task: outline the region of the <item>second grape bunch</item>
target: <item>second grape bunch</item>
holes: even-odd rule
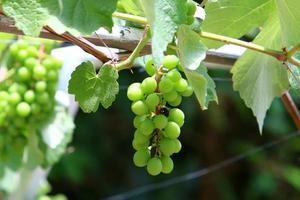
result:
[[[174,164],[170,156],[175,153],[178,153],[181,149],[181,144],[178,138],[181,132],[180,128],[183,127],[185,115],[180,109],[175,107],[180,106],[183,96],[187,97],[193,95],[193,90],[189,85],[186,79],[183,78],[179,70],[182,69],[179,63],[179,59],[173,55],[165,56],[160,67],[155,67],[153,59],[149,59],[145,65],[145,69],[149,76],[140,83],[134,83],[129,86],[127,93],[128,98],[133,102],[131,108],[133,113],[137,115],[134,119],[134,126],[136,130],[134,134],[134,138],[132,143],[133,147],[136,151],[133,157],[134,164],[139,167],[146,167],[149,174],[154,176],[163,173],[168,174],[173,170]]]

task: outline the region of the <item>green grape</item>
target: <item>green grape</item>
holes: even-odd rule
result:
[[[145,67],[145,71],[151,76],[153,76],[156,72],[156,67],[155,67],[153,58],[149,59],[146,61]]]
[[[9,103],[13,105],[15,105],[19,103],[20,101],[21,103],[21,98],[20,94],[16,92],[12,92],[9,96]]]
[[[162,129],[166,127],[168,122],[168,121],[167,117],[161,114],[160,115],[156,115],[153,119],[153,121],[155,128]]]
[[[137,143],[147,143],[149,141],[149,137],[144,135],[145,134],[140,133],[139,129],[138,131],[137,129],[134,134],[134,141],[135,139]]]
[[[145,101],[146,105],[151,109],[151,108],[155,109],[157,105],[158,105],[160,101],[160,97],[155,93],[148,95]]]
[[[8,89],[8,91],[9,93],[18,92],[18,84],[17,83],[13,83]]]
[[[167,156],[163,156],[162,158],[161,156],[161,160],[160,158],[162,165],[162,173],[167,174],[171,173],[173,171],[174,165],[174,164],[171,158]]]
[[[144,115],[148,113],[148,108],[146,104],[142,101],[137,101],[133,103],[131,107],[131,109],[133,112],[134,113],[137,115]]]
[[[162,164],[159,158],[153,157],[155,158],[152,158],[148,161],[147,166],[147,171],[150,175],[155,176],[161,173],[162,169]]]
[[[17,92],[21,95],[23,95],[27,90],[27,86],[24,84],[19,84],[17,87]]]
[[[35,99],[35,94],[32,90],[28,90],[24,95],[24,100],[28,103],[32,103]]]
[[[135,83],[131,84],[128,88],[127,93],[128,100],[129,99],[132,101],[136,101],[140,100],[144,98],[144,94],[141,88],[141,84],[139,83]]]
[[[138,128],[142,121],[144,121],[146,117],[144,116],[136,116],[133,121],[134,127],[137,128]]]
[[[29,46],[27,49],[29,58],[30,57],[34,57],[37,58],[39,53],[37,48],[33,46]]]
[[[190,16],[192,15],[188,16],[187,17],[187,24],[189,25],[193,24],[195,19],[194,16]]]
[[[38,80],[45,78],[46,73],[47,73],[46,69],[42,66],[40,65],[38,65],[34,67],[33,70],[33,77]]]
[[[37,102],[41,104],[47,104],[49,100],[49,94],[47,93],[40,93],[42,94],[38,94],[36,97]]]
[[[184,72],[184,69],[183,64],[182,66],[179,62],[178,69],[179,71]]]
[[[132,145],[134,149],[138,151],[139,150],[147,148],[149,145],[149,141],[148,141],[144,143],[140,143],[134,139],[132,142]]]
[[[38,64],[38,62],[36,58],[30,57],[26,59],[24,63],[25,66],[30,69],[34,69]]]
[[[185,117],[184,112],[177,108],[174,108],[169,111],[169,115],[168,117],[169,121],[172,121],[176,123],[181,127],[183,126]]]
[[[166,92],[163,96],[166,101],[171,102],[175,101],[178,97],[178,93],[174,90],[170,91],[172,92],[167,93]]]
[[[140,125],[139,129],[140,133],[141,133],[147,136],[150,136],[154,130],[154,125],[152,121],[153,120],[147,119],[145,119]]]
[[[18,45],[20,49],[27,49],[29,45],[28,44],[27,42],[23,40],[19,40],[17,43],[17,45]]]
[[[25,67],[21,67],[20,69],[19,67],[18,73],[17,71],[18,77],[21,79],[19,80],[26,81],[30,79],[30,71]]]
[[[162,153],[163,154],[167,156],[168,156],[172,155],[175,149],[174,144],[174,143],[171,139],[167,138],[162,138],[164,139],[161,139],[160,143],[159,148]]]
[[[19,50],[16,56],[17,61],[22,62],[28,57],[28,52],[26,50],[22,49],[20,50]]]
[[[197,9],[197,8],[196,4],[192,1],[188,1],[187,4],[187,15],[189,15],[193,16],[195,13]]]
[[[138,167],[143,167],[147,165],[148,161],[150,158],[151,157],[150,152],[148,149],[142,149],[135,152],[133,159],[134,164]]]
[[[179,94],[176,99],[174,101],[170,102],[168,102],[171,106],[175,107],[180,105],[182,100],[182,98]]]
[[[185,91],[180,93],[182,96],[187,97],[191,96],[193,93],[193,88],[190,86],[188,86],[188,87]]]
[[[177,56],[173,55],[168,55],[164,57],[162,61],[162,65],[166,68],[170,70],[176,68],[179,63],[179,58],[178,60]]]
[[[47,83],[44,81],[39,81],[37,82],[36,82],[35,86],[35,90],[40,93],[45,92],[47,88]]]
[[[9,95],[8,92],[4,91],[0,91],[0,101],[7,101],[9,99]]]
[[[181,142],[177,139],[173,139],[174,147],[174,153],[176,153],[180,152],[180,151],[182,147]]]
[[[53,57],[52,56],[53,67],[54,65],[55,69],[61,69],[62,65],[63,65],[62,61]]]
[[[36,115],[40,113],[41,111],[41,106],[39,104],[33,103],[32,105],[31,103],[31,108],[32,114]]]
[[[19,46],[15,43],[11,45],[9,49],[11,55],[13,56],[17,56],[18,53],[20,49]]]
[[[47,80],[50,81],[57,82],[58,78],[58,72],[55,70],[52,69],[48,71],[47,76]]]
[[[42,61],[42,65],[47,69],[49,70],[52,69],[56,69],[53,62],[53,58],[52,60],[49,56],[48,58],[46,58]]]
[[[168,123],[164,130],[165,131],[165,135],[169,138],[174,139],[179,137],[180,133],[180,127],[176,124],[178,123],[172,122],[168,122]]]
[[[16,110],[18,115],[22,117],[26,117],[30,115],[31,109],[30,105],[29,104],[25,102],[22,102],[18,104]]]
[[[179,81],[182,77],[179,71],[175,69],[171,71],[166,74],[166,77],[173,81],[174,82],[175,82]]]
[[[181,92],[183,92],[187,90],[188,88],[188,82],[184,79],[183,78],[181,79],[175,83],[175,87],[176,91]]]
[[[155,79],[156,78],[149,77],[145,79],[144,80],[141,85],[141,88],[144,94],[149,94],[153,93],[156,89],[157,87],[157,83]]]
[[[159,83],[159,88],[160,92],[165,93],[171,92],[173,90],[174,86],[173,82],[169,79],[167,78],[162,79]]]

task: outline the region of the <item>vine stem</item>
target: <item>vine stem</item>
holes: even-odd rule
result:
[[[199,34],[200,37],[225,43],[227,44],[231,44],[253,50],[273,57],[277,59],[278,61],[285,62],[287,61],[296,66],[300,67],[300,61],[299,61],[292,57],[288,57],[286,51],[284,50],[280,51],[272,49],[267,48],[263,46],[249,42],[247,42],[237,39],[225,36],[212,33],[208,32],[201,31]],[[129,14],[119,13],[121,12],[116,12],[112,14],[113,17],[140,24],[140,25],[144,25],[148,24],[147,19],[144,17],[137,16]],[[299,47],[296,47],[300,49],[300,44]]]
[[[292,58],[300,49],[300,44],[297,45],[287,52],[287,56],[288,58]]]
[[[140,53],[147,44],[150,38],[150,27],[146,25],[144,33],[141,39],[138,44],[134,50],[127,59],[117,64],[116,65],[116,69],[119,71],[126,69],[130,69],[132,67],[135,60],[140,54]]]
[[[297,107],[290,94],[288,93],[290,92],[287,92],[283,94],[281,98],[288,112],[292,118],[298,130],[300,130],[300,113]]]

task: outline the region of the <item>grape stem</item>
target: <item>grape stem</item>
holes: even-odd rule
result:
[[[255,51],[271,56],[277,59],[278,61],[283,62],[289,62],[294,65],[300,67],[300,61],[292,57],[288,56],[288,52],[284,49],[280,51],[272,49],[267,48],[263,46],[249,42],[247,42],[237,39],[225,36],[207,32],[202,31],[198,33],[200,37],[205,38],[211,40],[217,41],[228,44],[231,44],[249,49]],[[148,24],[147,19],[144,17],[137,16],[129,14],[125,14],[118,12],[116,12],[112,14],[113,17],[121,19],[135,23],[142,25],[144,25]],[[300,43],[299,45],[296,52],[300,49]],[[289,52],[293,52],[292,50]]]
[[[150,31],[150,27],[146,25],[145,30],[141,39],[136,47],[129,57],[125,60],[120,62],[121,63],[116,64],[116,69],[119,71],[126,69],[130,69],[133,65],[135,60],[140,54],[141,52],[147,44],[151,36]]]

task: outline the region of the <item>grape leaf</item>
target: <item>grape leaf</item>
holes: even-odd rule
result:
[[[218,103],[217,93],[216,95],[215,87],[216,87],[214,82],[210,77],[207,72],[207,68],[205,66],[201,65],[197,70],[194,70],[184,69],[185,74],[191,86],[192,86],[199,103],[202,109],[205,110],[207,109],[210,102],[214,101]]]
[[[89,34],[101,27],[106,27],[111,28],[112,24],[112,14],[116,8],[117,0],[99,0],[95,2],[94,0],[79,0],[75,1],[71,0],[66,0],[62,1],[58,0],[4,0],[2,6],[4,13],[15,20],[16,26],[26,34],[33,36],[38,36],[43,26],[48,25],[56,31],[60,33],[67,31],[74,33],[79,32],[83,34]]]
[[[261,26],[268,18],[272,12],[275,8],[274,0],[220,0],[216,2],[211,2],[207,4],[205,8],[206,14],[206,18],[203,23],[202,30],[232,37],[238,38],[244,35],[252,29]],[[202,40],[209,48],[215,48],[221,46],[223,43],[213,41],[209,40]]]
[[[139,1],[140,0],[119,0],[118,3],[118,9],[120,6],[120,9],[124,10],[126,12],[134,15],[143,16],[143,10]]]
[[[234,86],[235,90],[239,91],[240,95],[244,100],[247,106],[251,108],[258,121],[260,132],[262,132],[263,123],[266,113],[275,97],[282,95],[283,92],[287,90],[289,86],[288,84],[287,71],[282,64],[272,57],[267,55],[248,50],[236,63],[232,69]],[[280,42],[282,37],[279,20],[275,12],[274,14],[267,22],[263,28],[262,32],[260,33],[254,41],[254,43],[260,44],[273,49],[280,49],[281,45]]]
[[[100,103],[101,103],[104,108],[110,107],[119,91],[119,86],[117,81],[118,77],[118,72],[113,66],[109,65],[103,65],[100,69],[99,73],[96,74],[93,64],[90,62],[84,62],[76,68],[76,69],[72,74],[68,89],[70,94],[74,94],[76,101],[78,101],[80,106],[84,112],[96,112],[98,108]]]
[[[199,35],[190,29],[190,27],[186,25],[180,25],[178,31],[177,35],[178,41],[178,45],[179,57],[182,65],[186,68],[190,70],[196,70],[199,66],[201,62],[205,59],[207,49],[201,41]]]
[[[43,149],[45,157],[45,165],[50,166],[57,162],[60,158],[65,152],[68,144],[72,141],[73,131],[75,126],[71,117],[68,113],[67,109],[65,107],[57,105],[55,108],[55,112],[54,114],[47,125],[45,126],[41,132],[43,143],[47,146],[45,147],[47,148]]]
[[[156,65],[159,66],[164,55],[164,51],[166,50],[169,43],[173,41],[174,35],[176,32],[179,24],[182,24],[186,22],[186,13],[187,11],[186,2],[181,0],[155,0],[157,1],[149,0],[140,0],[147,19],[150,25],[152,33],[152,52]]]

